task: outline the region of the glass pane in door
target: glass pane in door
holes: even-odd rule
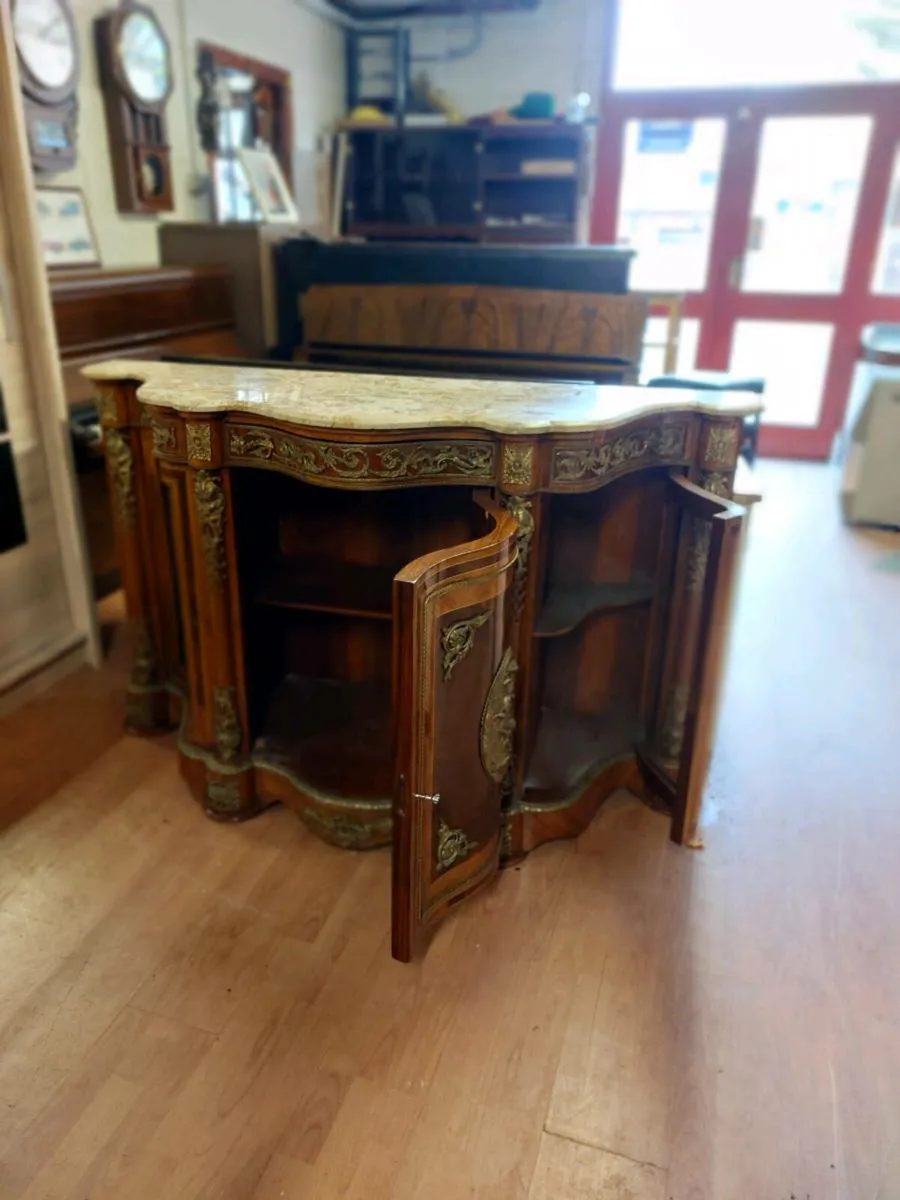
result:
[[[640,384],[646,384],[651,380],[666,373],[666,358],[668,327],[668,319],[662,316],[650,316],[646,321],[640,368]],[[700,321],[696,318],[682,318],[679,326],[675,368],[675,372],[682,373],[691,371],[695,368],[700,328]]]
[[[738,320],[735,325],[729,369],[733,374],[760,376],[765,379],[763,422],[767,424],[814,427],[818,424],[834,329],[831,324],[814,322]]]
[[[900,149],[895,154],[892,173],[882,225],[882,229],[872,282],[872,291],[877,294],[896,296],[900,294]]]
[[[842,288],[862,177],[866,161],[872,121],[868,116],[769,117],[763,126],[742,282],[743,292],[838,294]]]
[[[705,288],[712,230],[725,134],[725,120],[707,118],[691,121],[628,121],[624,135],[624,152],[617,234],[618,243],[638,250],[631,272],[631,285],[635,290],[665,292],[698,291]]]

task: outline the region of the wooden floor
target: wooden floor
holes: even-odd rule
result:
[[[3,832],[0,836],[0,1197],[5,1200],[269,1200],[343,1197],[355,1200],[589,1200],[897,1200],[900,1186],[900,536],[852,534],[837,522],[834,477],[823,468],[770,464],[760,473],[767,498],[754,520],[705,822],[705,852],[678,850],[666,841],[666,820],[624,798],[613,803],[578,843],[546,847],[447,922],[423,963],[403,967],[389,958],[387,853],[353,854],[322,846],[283,810],[237,828],[208,823],[179,782],[171,744],[120,736],[123,637],[103,674],[82,673],[0,724]]]

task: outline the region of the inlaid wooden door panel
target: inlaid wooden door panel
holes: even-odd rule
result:
[[[393,827],[392,949],[395,958],[409,962],[429,929],[438,923],[453,904],[488,882],[498,870],[501,817],[501,788],[512,758],[517,663],[506,643],[505,597],[514,575],[517,523],[509,513],[490,504],[485,507],[489,532],[478,540],[421,557],[399,572],[394,582],[396,769]]]
[[[720,676],[719,661],[723,647],[745,509],[733,502],[711,494],[680,476],[670,480],[671,505],[679,521],[674,562],[673,597],[667,620],[657,721],[657,742],[664,773],[670,781],[672,812],[672,839],[679,843],[695,841],[711,749],[711,739]]]

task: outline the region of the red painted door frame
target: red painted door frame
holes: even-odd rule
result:
[[[621,181],[623,136],[626,122],[633,119],[678,120],[721,116],[727,124],[705,290],[685,294],[684,315],[701,319],[697,367],[725,371],[729,364],[734,324],[740,319],[828,322],[835,328],[817,427],[762,426],[760,452],[775,456],[826,459],[843,419],[862,327],[873,321],[900,321],[900,297],[872,295],[871,283],[895,153],[900,137],[900,85],[873,84],[663,92],[614,92],[612,86],[617,3],[609,4],[604,43],[605,59],[591,232],[594,243],[615,243]],[[767,116],[871,115],[873,126],[851,241],[843,290],[838,295],[743,293],[728,284],[731,262],[745,253],[762,128]]]

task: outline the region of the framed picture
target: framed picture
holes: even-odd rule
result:
[[[38,220],[44,263],[49,269],[100,266],[99,253],[81,189],[73,187],[56,187],[38,186],[36,190]]]
[[[239,159],[247,178],[252,194],[265,222],[299,223],[300,217],[278,161],[268,148],[252,148],[241,147],[238,151]]]

